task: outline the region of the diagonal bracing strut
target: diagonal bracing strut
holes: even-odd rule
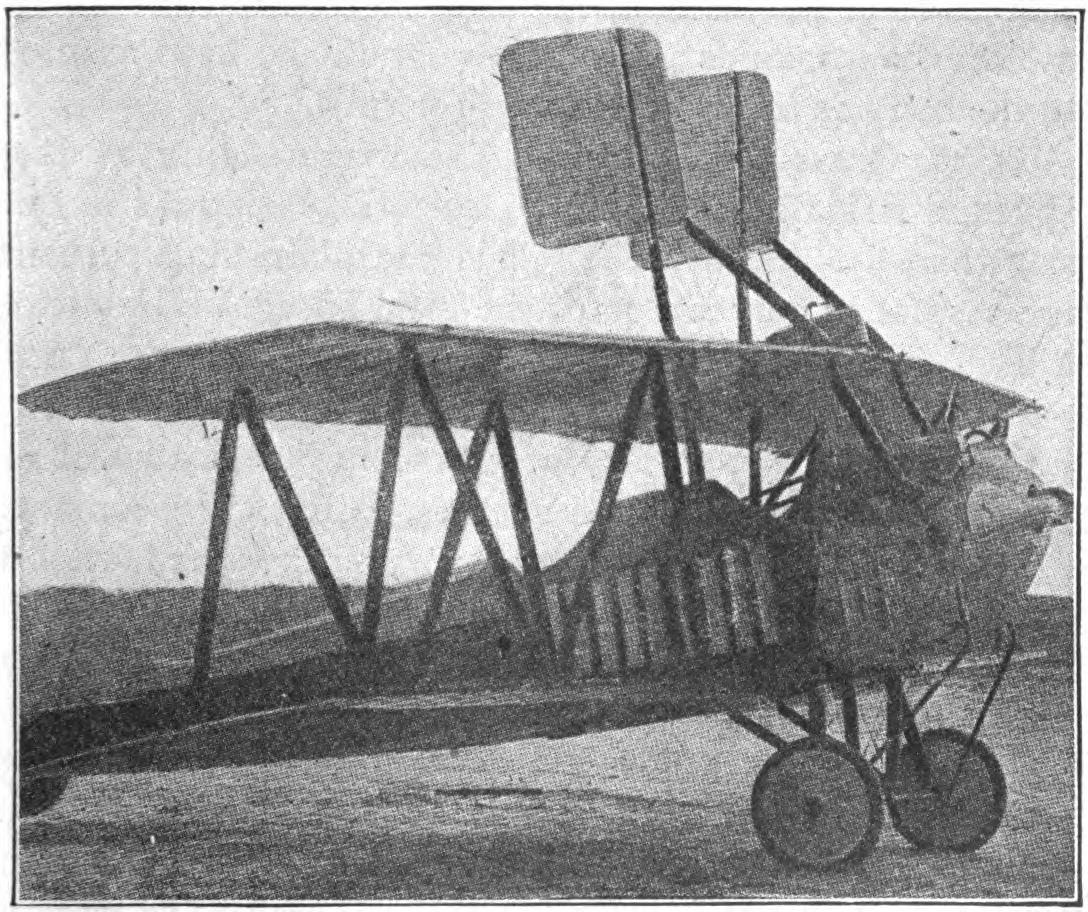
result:
[[[586,538],[586,549],[581,563],[574,574],[574,595],[557,651],[560,670],[569,668],[573,659],[577,630],[585,614],[589,599],[589,582],[596,556],[604,541],[625,471],[630,451],[638,432],[638,425],[647,391],[657,368],[657,361],[648,354],[631,389],[614,438],[613,448],[594,519]]]
[[[547,607],[543,579],[526,497],[511,431],[502,400],[498,398],[494,414],[494,432],[505,484],[530,606],[533,614],[534,630],[543,631],[547,629]]]
[[[485,509],[432,386],[423,361],[415,347],[409,344],[407,348],[411,366],[419,391],[422,404],[459,491],[468,499],[468,510],[490,565],[502,588],[511,617],[518,631],[528,635],[528,643],[531,655],[537,653],[541,638],[538,628],[529,625],[524,606],[509,567],[503,555]]]
[[[365,645],[354,625],[347,602],[323,554],[261,415],[253,391],[240,387],[233,395],[224,418],[200,612],[198,621],[191,683],[195,694],[202,695],[210,676],[214,630],[216,622],[238,437],[239,422],[244,421],[263,465],[323,596],[351,655],[366,656]]]
[[[429,642],[440,615],[445,594],[452,575],[469,510],[467,497],[459,488],[430,585],[428,603],[421,625],[421,639],[424,644]],[[480,421],[474,431],[468,452],[467,465],[469,476],[475,486],[478,479],[490,437],[497,399],[492,399],[486,407]]]
[[[820,328],[745,265],[730,254],[705,231],[689,219],[685,218],[683,224],[690,237],[709,254],[734,274],[738,281],[742,282],[758,294],[780,315],[804,333],[814,345],[830,346],[833,342]]]
[[[318,585],[350,653],[361,656],[367,655],[366,645],[355,626],[347,603],[315,536],[258,408],[253,391],[244,388],[239,394],[243,417],[263,465]]]

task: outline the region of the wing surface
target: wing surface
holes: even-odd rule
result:
[[[668,341],[659,339],[393,324],[326,322],[274,330],[107,365],[49,382],[22,393],[18,402],[30,411],[54,413],[74,419],[177,421],[222,419],[235,388],[250,387],[268,420],[365,425],[382,423],[391,383],[403,343],[416,345],[452,426],[473,428],[494,391],[501,391],[513,430],[554,435],[590,442],[612,441],[630,389],[649,351],[661,351],[671,374],[681,357],[687,360],[699,392],[701,437],[709,445],[746,446],[749,411],[758,404],[764,408],[763,450],[790,455],[804,444],[817,421],[823,428],[825,445],[839,451],[862,448],[853,428],[831,391],[826,364],[831,356],[888,442],[918,436],[902,405],[888,357],[867,350],[782,344],[743,345],[728,341]],[[923,360],[902,360],[901,369],[911,393],[925,414],[936,412],[956,388],[958,426],[966,428],[1039,408],[1033,402]],[[416,395],[407,396],[405,424],[424,427],[429,423]],[[640,442],[655,442],[649,405],[645,405],[639,429]]]
[[[676,224],[685,212],[684,186],[670,116],[663,57],[656,36],[644,30],[610,29],[523,41],[505,48],[499,61],[524,207],[531,236],[542,247],[554,248],[647,231],[647,206],[659,225]]]
[[[668,98],[686,196],[687,215],[727,250],[735,253],[767,249],[779,233],[779,198],[776,165],[772,93],[768,77],[754,72],[736,72],[667,80]],[[663,261],[667,267],[707,259],[710,255],[690,238],[682,226],[665,224],[659,233]],[[650,269],[648,232],[631,237],[631,255],[642,269]],[[743,221],[743,238],[739,236]]]

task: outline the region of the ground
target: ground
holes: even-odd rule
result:
[[[880,845],[865,863],[840,873],[818,874],[786,870],[761,850],[749,817],[750,785],[770,750],[722,717],[706,717],[560,741],[532,741],[484,748],[194,772],[77,778],[56,808],[21,825],[19,894],[24,899],[359,899],[619,897],[1073,897],[1076,893],[1076,764],[1072,670],[1064,663],[1029,661],[1014,665],[982,734],[1003,763],[1010,793],[1004,825],[990,843],[972,856],[941,856],[914,851],[886,820]],[[984,669],[963,672],[927,709],[923,724],[969,727],[989,681]],[[876,733],[882,725],[878,696],[863,699],[863,726]],[[457,794],[458,789],[520,789],[515,795]]]

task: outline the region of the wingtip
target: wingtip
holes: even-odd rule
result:
[[[19,393],[16,398],[18,405],[31,412],[39,411],[41,408],[40,398],[43,387],[37,386]]]

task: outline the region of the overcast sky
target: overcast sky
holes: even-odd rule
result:
[[[767,73],[774,91],[783,238],[898,348],[1036,398],[1048,414],[1014,423],[1013,448],[1050,484],[1074,485],[1077,264],[1077,23],[1073,15],[332,13],[15,13],[11,20],[12,167],[16,390],[103,363],[245,332],[321,319],[378,319],[655,334],[658,330],[648,277],[631,263],[623,239],[549,252],[531,244],[521,208],[496,61],[505,45],[527,38],[613,26],[646,27],[659,35],[670,77],[744,69]],[[67,583],[123,588],[200,582],[218,443],[200,425],[80,422],[17,413],[21,589]],[[272,431],[335,572],[345,582],[364,581],[381,431],[281,424]],[[519,440],[537,536],[546,559],[557,557],[586,530],[609,450],[540,437]],[[309,581],[310,576],[247,439],[241,449],[224,585]],[[454,490],[429,434],[407,432],[389,568],[391,579],[411,579],[433,566]],[[681,335],[733,337],[733,283],[716,264],[701,264],[670,271]],[[1071,593],[1073,531],[1060,530],[1036,588]],[[509,555],[516,555],[496,464],[484,472],[488,504]],[[625,494],[661,485],[655,453],[636,453]],[[726,477],[740,466],[735,454],[714,453],[709,467]],[[809,300],[770,262],[770,277],[800,305]],[[778,328],[759,308],[757,333]]]

